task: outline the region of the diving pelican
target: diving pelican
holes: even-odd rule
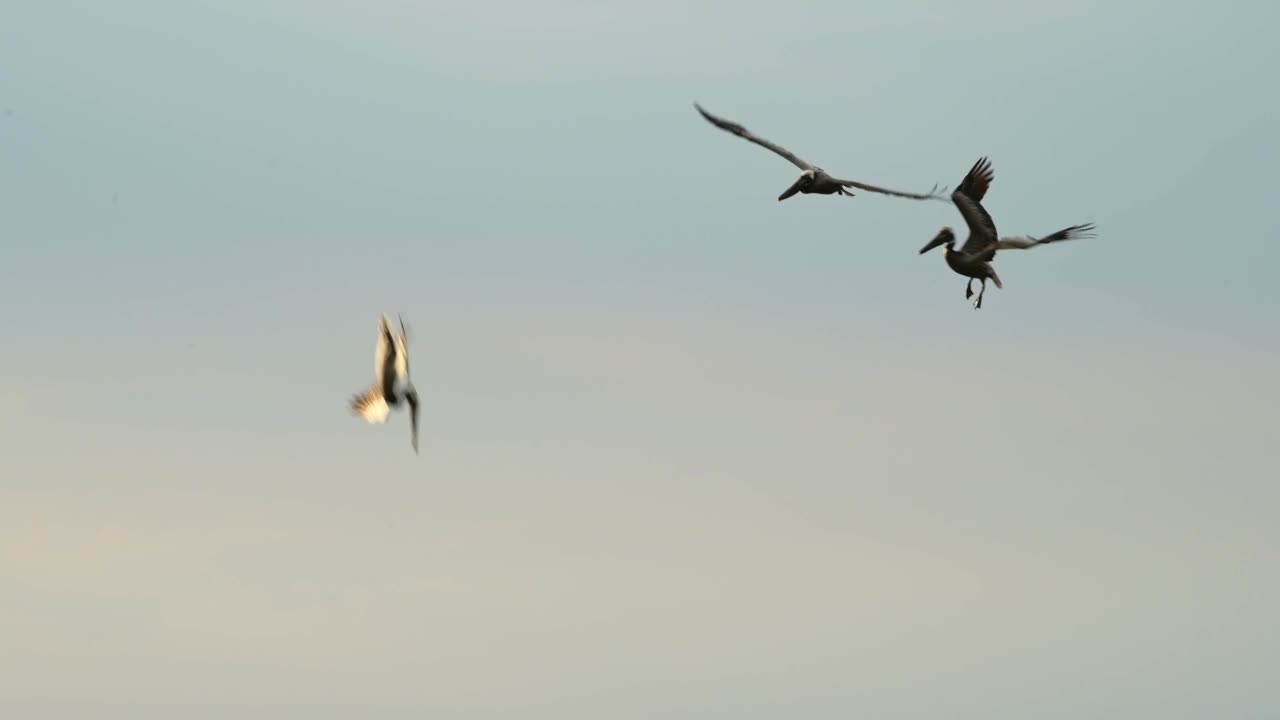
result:
[[[965,298],[972,298],[972,280],[980,280],[982,284],[974,308],[980,310],[988,278],[999,288],[1003,287],[1000,279],[990,264],[998,250],[1013,249],[1026,249],[1040,245],[1069,240],[1094,237],[1094,227],[1092,223],[1071,226],[1040,238],[1029,236],[1014,236],[999,238],[992,219],[981,203],[994,177],[993,169],[985,156],[977,161],[951,196],[969,228],[970,234],[960,251],[955,251],[955,232],[949,227],[944,227],[918,254],[923,254],[938,246],[944,246],[944,260],[953,271],[969,278]]]
[[[782,201],[798,193],[811,194],[836,194],[851,197],[855,194],[846,189],[852,187],[867,191],[900,197],[921,200],[933,199],[944,200],[937,185],[927,194],[900,192],[855,181],[839,179],[831,176],[821,168],[810,164],[782,147],[753,134],[744,127],[738,124],[711,114],[695,102],[694,106],[705,119],[717,127],[768,149],[784,158],[802,170],[802,175],[786,190],[778,197],[778,201]]]
[[[352,413],[361,417],[371,424],[386,424],[391,409],[399,406],[402,401],[407,403],[410,415],[412,444],[416,454],[418,450],[418,396],[409,376],[405,326],[400,317],[400,335],[393,337],[389,319],[384,313],[380,321],[378,342],[375,353],[375,381],[368,389],[352,398],[350,404]]]

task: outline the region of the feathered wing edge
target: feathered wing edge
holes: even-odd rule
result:
[[[1029,236],[1014,236],[1001,238],[996,244],[997,249],[1027,249],[1039,245],[1070,240],[1092,238],[1096,236],[1094,223],[1086,223],[1068,227],[1040,238],[1036,238]]]
[[[867,191],[898,197],[920,200],[939,200],[946,201],[949,197],[946,193],[947,187],[935,184],[928,193],[916,193],[893,190],[869,184],[851,180],[837,179],[838,183],[845,187],[852,187]]]

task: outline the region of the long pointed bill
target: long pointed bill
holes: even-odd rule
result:
[[[939,234],[925,246],[918,251],[918,254],[923,254],[937,247],[945,244],[947,240],[946,234]]]
[[[406,398],[409,404],[411,424],[412,445],[416,455],[418,452],[418,397],[416,391],[411,390],[406,393]]]
[[[798,193],[808,180],[808,176],[802,176],[777,198],[779,202],[780,202]]]

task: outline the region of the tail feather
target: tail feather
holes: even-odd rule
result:
[[[1003,289],[1003,285],[999,277],[991,266],[987,266],[989,280],[992,280],[998,289]]]
[[[379,387],[375,385],[361,393],[353,396],[350,401],[349,406],[352,414],[364,418],[367,422],[377,424],[385,423],[390,413],[390,409]]]

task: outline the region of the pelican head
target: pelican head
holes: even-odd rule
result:
[[[951,227],[943,227],[939,232],[929,243],[919,250],[919,254],[923,254],[936,247],[945,245],[949,249],[953,248],[955,241],[955,234]]]
[[[785,191],[778,197],[778,201],[780,202],[794,195],[799,192],[806,192],[813,184],[816,178],[817,171],[810,169],[804,171],[800,177]]]

